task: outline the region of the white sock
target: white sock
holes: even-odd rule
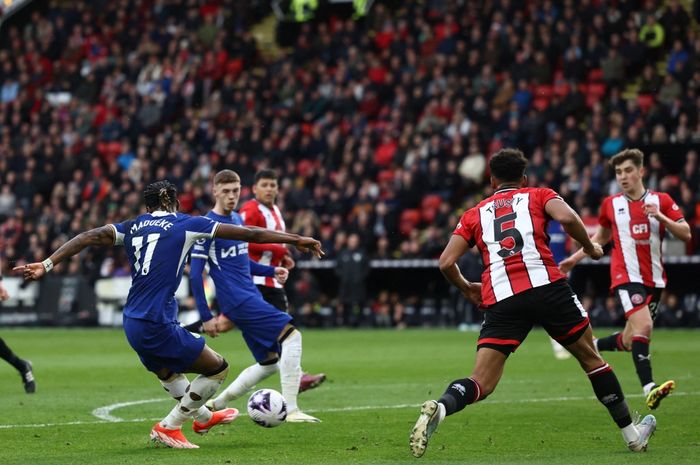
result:
[[[193,416],[194,420],[195,420],[200,423],[207,423],[212,417],[212,413],[209,409],[204,406],[201,406],[196,412]]]
[[[179,429],[189,416],[179,410],[180,404],[179,402],[185,394],[186,389],[190,383],[186,376],[180,373],[176,373],[166,380],[159,380],[161,384],[164,388],[172,397],[178,401],[177,405],[173,408],[166,418],[160,422],[161,426],[170,429]]]
[[[639,433],[634,424],[630,423],[629,425],[621,429],[623,437],[627,444],[637,441],[639,438]]]
[[[175,399],[179,401],[183,398],[190,383],[186,376],[183,374],[174,374],[166,380],[160,380],[161,383],[165,390]],[[206,407],[202,406],[197,411],[194,416],[195,420],[201,423],[207,423],[211,418],[212,414]]]
[[[265,365],[255,364],[245,368],[230,385],[214,399],[214,408],[218,410],[226,407],[227,403],[244,395],[254,386],[261,381],[278,371],[278,364]]]
[[[208,377],[199,374],[191,383],[189,389],[181,402],[183,406],[194,412],[204,405],[206,401],[214,395],[225,379],[225,374],[224,372],[223,377],[221,373],[216,375]],[[228,368],[224,371],[228,372]]]
[[[178,401],[185,395],[186,388],[189,386],[190,382],[184,374],[178,373],[173,375],[166,380],[159,380],[161,384],[164,388],[172,397]]]
[[[445,419],[446,415],[446,409],[444,405],[442,403],[438,402],[438,423],[440,423]]]
[[[160,423],[160,425],[168,429],[174,430],[181,429],[184,422],[191,417],[191,415],[180,410],[181,405],[179,401],[177,404],[170,412]]]
[[[648,396],[649,392],[657,385],[653,382],[649,383],[644,386],[643,387],[643,391],[645,396]]]
[[[171,411],[165,419],[161,421],[161,425],[169,429],[180,429],[182,425],[186,420],[195,416],[203,418],[208,417],[203,421],[206,422],[211,416],[199,410],[212,395],[213,395],[223,382],[229,369],[227,366],[223,371],[212,376],[208,376],[199,375],[191,382],[185,394],[180,401]]]
[[[302,337],[300,332],[295,330],[282,342],[282,351],[280,361],[280,375],[282,394],[287,403],[287,408],[288,412],[292,412],[298,409],[297,402],[300,381],[302,375],[301,366],[302,344]]]

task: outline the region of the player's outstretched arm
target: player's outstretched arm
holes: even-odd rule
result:
[[[587,256],[586,252],[585,252],[583,248],[579,249],[569,257],[563,260],[559,264],[559,269],[565,274],[569,272],[577,263]],[[596,232],[590,239],[592,243],[601,245],[602,246],[606,244],[611,240],[612,234],[612,230],[599,225]]]
[[[261,264],[249,258],[250,271],[252,276],[256,276],[275,277],[275,273],[276,271],[275,267]]]
[[[215,320],[212,315],[206,299],[203,280],[203,272],[206,264],[206,260],[192,256],[190,266],[190,272],[189,279],[193,297],[202,322],[204,326],[204,330],[210,337],[218,337],[218,331]]]
[[[456,262],[469,250],[469,245],[465,239],[458,235],[453,235],[444,250],[439,259],[439,266],[440,270],[449,282],[461,291],[464,297],[476,304],[481,304],[481,283],[473,283],[468,281],[462,274]]]
[[[561,224],[566,233],[582,245],[582,249],[564,261],[570,260],[574,264],[578,262],[585,254],[596,260],[604,255],[600,242],[592,240],[588,235],[584,225],[580,217],[567,203],[560,199],[556,198],[547,202],[545,206],[545,210],[550,217]],[[596,232],[595,238],[600,235]]]
[[[318,240],[312,238],[284,232],[268,230],[263,228],[231,225],[229,224],[220,224],[215,233],[216,237],[227,239],[237,240],[256,243],[285,243],[294,245],[300,252],[310,252],[319,258],[325,255]]]
[[[42,262],[31,263],[26,265],[13,268],[15,272],[23,272],[24,280],[35,280],[40,278],[49,271],[57,264],[70,257],[74,256],[84,249],[91,246],[112,246],[115,242],[115,231],[113,227],[109,225],[105,225],[79,234],[61,246],[48,258]]]

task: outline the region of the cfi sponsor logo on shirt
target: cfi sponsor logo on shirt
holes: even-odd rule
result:
[[[630,221],[630,233],[633,239],[637,241],[649,240],[651,231],[649,222],[645,219],[646,220],[634,220]]]

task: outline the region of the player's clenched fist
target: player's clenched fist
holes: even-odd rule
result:
[[[596,260],[600,259],[604,254],[603,248],[600,244],[593,242],[591,246],[587,248],[584,249],[584,252],[593,259]]]

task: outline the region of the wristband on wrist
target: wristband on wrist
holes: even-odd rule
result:
[[[47,273],[51,271],[53,269],[54,265],[54,264],[50,258],[48,258],[42,262],[42,266],[43,265],[45,270]]]

